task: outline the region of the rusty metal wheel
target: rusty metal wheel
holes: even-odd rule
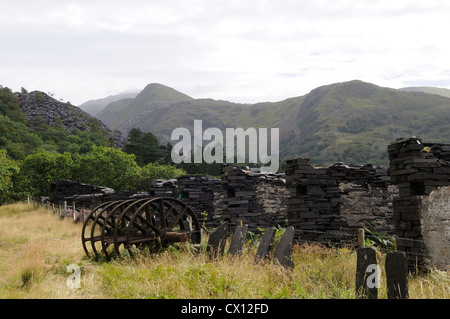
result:
[[[97,215],[102,213],[104,208],[105,208],[114,202],[112,201],[108,201],[110,202],[105,202],[95,207],[88,215],[84,221],[81,234],[82,244],[83,248],[85,252],[88,257],[91,257],[91,253],[88,248],[87,242],[92,242],[92,240],[97,241],[95,240],[100,240],[100,238],[95,238],[93,239],[91,235],[91,230],[96,219]]]
[[[113,247],[118,246],[122,244],[120,236],[119,238],[114,234],[121,234],[127,226],[121,222],[119,222],[123,220],[117,217],[127,215],[123,213],[131,210],[129,209],[136,206],[140,201],[138,200],[132,199],[130,200],[124,200],[120,202],[115,204],[113,208],[107,213],[101,227],[100,234],[101,237],[100,240],[102,247],[102,252],[108,261],[111,260],[112,255],[116,254],[119,250],[119,256],[120,254],[120,250],[113,249],[109,249],[110,246],[113,245]]]
[[[181,200],[165,197],[149,199],[132,199],[106,202],[99,205],[89,214],[83,224],[82,231],[82,245],[87,257],[93,257],[97,260],[103,256],[109,261],[114,256],[121,256],[125,250],[129,255],[133,255],[133,250],[149,247],[151,252],[157,251],[162,247],[166,248],[168,245],[187,241],[197,244],[201,243],[201,229],[197,217],[191,208]]]
[[[133,254],[133,248],[139,248],[145,245],[152,245],[157,248],[161,247],[166,247],[170,244],[188,241],[198,245],[201,241],[201,229],[196,216],[192,209],[185,203],[177,199],[166,197],[155,198],[143,203],[134,213],[131,217],[126,232],[126,237],[125,246],[131,255]]]
[[[117,256],[121,256],[124,251],[128,249],[125,248],[126,238],[126,232],[129,225],[131,217],[135,212],[143,203],[148,201],[150,199],[146,198],[146,199],[135,200],[131,203],[124,209],[122,211],[118,217],[116,218],[116,222],[114,230],[113,237],[114,251]]]

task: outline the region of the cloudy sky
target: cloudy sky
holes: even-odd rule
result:
[[[317,86],[356,79],[394,88],[409,86],[436,86],[450,88],[450,1],[362,0],[239,0],[192,0],[60,1],[0,0],[0,84],[18,92],[22,86],[29,91],[38,90],[54,93],[56,98],[78,105],[90,99],[100,98],[131,89],[142,89],[149,83],[162,83],[195,98],[213,98],[245,103],[280,100],[306,94]]]

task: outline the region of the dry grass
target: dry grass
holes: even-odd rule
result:
[[[70,220],[61,220],[50,212],[43,209],[33,209],[31,205],[15,204],[0,207],[0,298],[210,298],[355,298],[354,283],[356,263],[356,254],[354,250],[344,248],[332,249],[314,245],[302,245],[293,247],[293,256],[296,266],[292,273],[267,261],[256,265],[253,260],[257,246],[247,245],[241,257],[232,258],[228,256],[214,260],[209,259],[206,254],[189,245],[172,247],[161,253],[151,256],[144,253],[132,258],[123,258],[106,263],[87,260],[81,245],[81,224],[75,224]],[[448,273],[436,270],[419,276],[411,275],[409,280],[410,298],[450,298],[450,277]],[[76,264],[82,267],[81,280],[81,288],[69,289],[66,283],[69,274],[65,270],[69,264]],[[382,268],[381,287],[379,291],[379,298],[386,298],[384,273]],[[380,264],[384,264],[384,255],[379,253],[378,257]]]

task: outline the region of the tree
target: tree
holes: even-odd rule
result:
[[[129,154],[134,154],[136,157],[136,161],[139,166],[143,166],[147,164],[159,161],[165,156],[166,152],[166,146],[160,145],[158,139],[153,133],[149,132],[147,133],[143,132],[138,128],[134,128],[130,130],[127,138],[127,142],[124,147],[124,151]]]
[[[135,160],[135,156],[132,154],[128,154],[120,150],[111,147],[97,146],[93,146],[92,151],[83,156],[79,157],[75,166],[74,177],[77,181],[97,185],[108,187],[118,190],[127,190],[132,189],[139,168]]]
[[[139,168],[139,170],[134,187],[134,190],[141,191],[148,191],[152,179],[173,179],[186,174],[185,170],[169,165],[163,165],[156,163],[151,163]]]
[[[60,154],[56,154],[46,151],[42,151],[28,156],[22,161],[17,185],[17,191],[26,192],[35,197],[48,196],[50,192],[50,184],[55,181],[72,178],[72,173],[74,165],[71,155],[68,153]]]
[[[12,120],[18,122],[26,123],[25,118],[19,106],[17,97],[15,96],[9,88],[5,87],[4,88],[0,86],[0,114],[7,116]]]
[[[0,205],[6,203],[11,202],[15,199],[13,177],[19,172],[19,168],[16,162],[8,158],[6,150],[0,150]]]

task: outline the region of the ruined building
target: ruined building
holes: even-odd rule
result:
[[[77,183],[70,181],[59,181],[52,184],[50,199],[55,204],[75,201],[78,207],[92,208],[105,201],[149,197],[176,197],[188,203],[196,213],[202,225],[211,229],[228,220],[232,232],[239,220],[248,225],[248,231],[258,232],[265,228],[279,225],[283,227],[294,225],[296,232],[295,239],[300,242],[317,242],[335,245],[356,244],[358,228],[368,228],[391,238],[395,237],[398,250],[406,252],[411,267],[420,266],[429,258],[439,267],[444,268],[450,266],[450,144],[437,144],[423,143],[418,138],[398,139],[388,146],[390,169],[370,166],[350,166],[339,163],[326,167],[313,167],[308,159],[299,158],[286,161],[285,174],[263,174],[254,172],[245,167],[224,165],[220,178],[205,176],[185,176],[172,180],[153,180],[147,192],[136,193]]]

